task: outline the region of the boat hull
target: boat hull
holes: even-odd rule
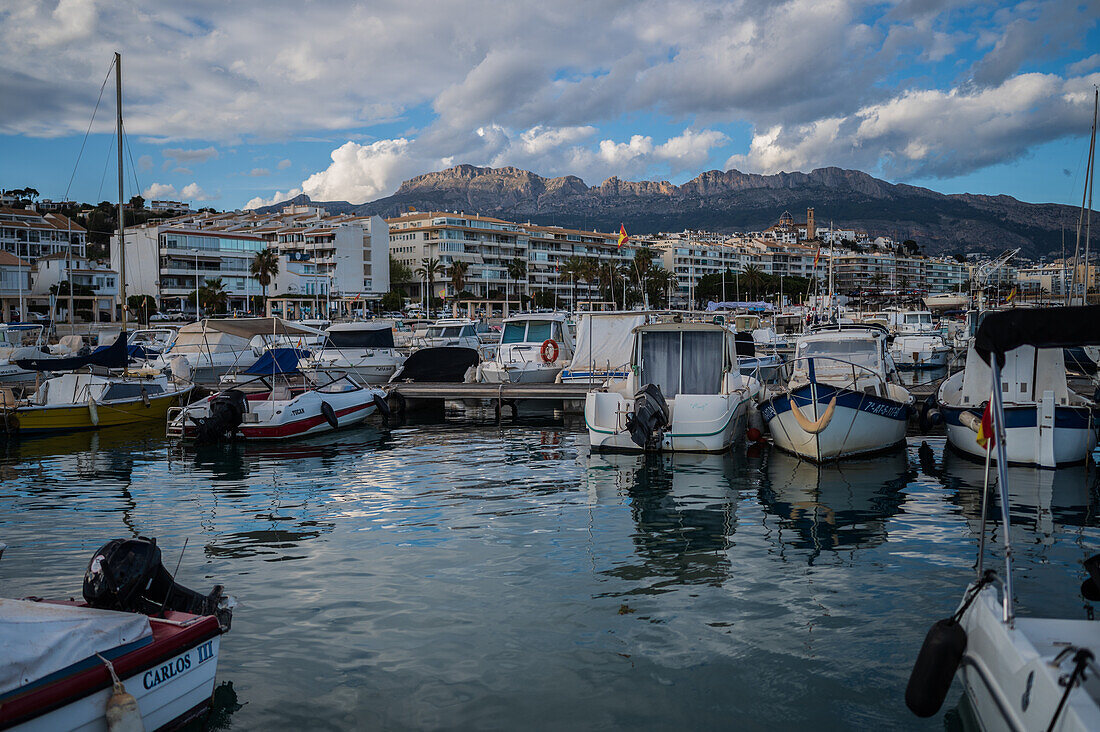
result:
[[[947,366],[952,350],[946,347],[942,349],[911,351],[892,350],[891,354],[897,368],[902,369],[933,369]]]
[[[662,436],[656,451],[681,452],[723,452],[745,433],[748,407],[751,397],[740,392],[726,395],[679,395],[668,401],[672,423]],[[615,392],[590,392],[585,399],[585,419],[592,449],[598,451],[643,452],[647,449],[635,443],[625,425],[626,415],[633,411],[634,402]]]
[[[249,400],[250,410],[234,435],[238,439],[265,441],[283,440],[314,435],[354,426],[362,422],[378,410],[374,400],[376,392],[363,389],[350,392],[320,394],[316,392],[309,392],[292,399],[271,401],[264,399]],[[182,437],[186,439],[194,439],[197,435],[197,428],[194,420],[208,415],[209,398],[188,408],[175,424],[182,423]],[[331,406],[337,422],[336,426],[331,424],[322,411],[322,401]]]
[[[114,426],[142,423],[165,423],[168,409],[176,405],[190,393],[191,386],[168,394],[150,396],[148,406],[141,399],[99,403],[92,409],[87,405],[41,406],[21,407],[13,411],[21,434],[27,435],[88,430]]]
[[[892,399],[818,383],[806,385],[763,401],[760,410],[770,430],[774,444],[782,450],[817,463],[889,450],[904,444],[910,408],[908,404]],[[816,435],[806,431],[799,423],[791,409],[791,400],[807,421],[816,422],[824,418],[834,395],[837,400],[832,417]]]
[[[505,383],[520,384],[543,383],[554,383],[562,369],[561,365],[553,364],[518,363],[501,365],[500,363],[491,361],[482,365],[481,371],[483,383]]]
[[[305,368],[301,371],[308,376],[312,374],[323,374],[335,377],[342,375],[348,375],[360,384],[383,384],[387,383],[401,364],[397,362],[389,363],[351,365],[345,366],[334,365],[318,366]]]
[[[1080,406],[1046,405],[1041,403],[1034,405],[1008,406],[1004,407],[1006,430],[1005,446],[1009,464],[1045,468],[1052,468],[1084,462],[1097,444],[1097,432],[1098,416],[1088,407]],[[984,408],[966,409],[950,406],[941,402],[937,405],[943,417],[949,445],[966,456],[984,461],[986,452],[977,442],[975,432],[962,422],[964,412],[968,412],[980,421]],[[995,450],[990,458],[996,463]]]

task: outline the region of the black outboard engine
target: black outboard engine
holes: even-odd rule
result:
[[[670,417],[668,407],[659,386],[655,384],[646,384],[634,395],[635,405],[634,412],[628,416],[626,427],[630,432],[632,441],[640,447],[656,450],[660,445],[664,428],[668,426]]]
[[[216,585],[209,594],[204,595],[178,584],[162,563],[162,554],[154,539],[140,537],[136,539],[116,539],[109,542],[95,553],[86,571],[83,584],[83,597],[91,607],[117,611],[156,615],[165,610],[170,610],[198,615],[215,615],[224,631],[229,629],[232,611],[220,585]]]
[[[231,389],[218,394],[211,398],[209,408],[210,416],[196,419],[196,442],[208,444],[217,442],[231,437],[242,422],[244,413],[248,411],[247,399],[244,393],[235,389]]]

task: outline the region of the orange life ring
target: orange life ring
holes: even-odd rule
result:
[[[559,345],[552,339],[548,339],[543,342],[540,351],[541,359],[546,363],[553,363],[558,359],[559,353]]]

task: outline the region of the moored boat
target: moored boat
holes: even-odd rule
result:
[[[886,333],[884,329],[868,326],[831,326],[816,327],[799,338],[791,364],[792,375],[785,389],[761,402],[761,411],[777,447],[815,462],[821,462],[886,450],[900,446],[904,440],[913,397],[898,383],[886,349]]]
[[[633,357],[625,380],[608,382],[606,390],[589,392],[585,404],[585,419],[592,448],[598,450],[719,452],[728,449],[733,442],[744,434],[749,403],[760,394],[760,383],[740,373],[733,333],[721,325],[697,322],[670,322],[640,325],[633,330]]]
[[[303,371],[307,373],[338,375],[346,374],[362,384],[383,384],[388,382],[395,372],[405,362],[405,357],[396,350],[392,323],[388,321],[367,321],[335,324],[329,327],[320,350],[302,364]]]
[[[0,723],[0,728],[28,732],[42,730],[164,729],[177,727],[203,715],[211,703],[220,649],[220,636],[229,630],[233,604],[218,585],[207,596],[177,584],[163,564],[155,540],[140,538],[112,540],[94,554],[84,578],[83,601],[0,600]]]
[[[493,358],[483,361],[479,370],[482,381],[490,383],[552,383],[573,358],[573,342],[566,326],[565,316],[560,314],[539,314],[518,316],[505,319],[499,344],[492,348]]]

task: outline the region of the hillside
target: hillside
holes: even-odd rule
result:
[[[511,220],[608,231],[617,230],[622,222],[632,234],[699,229],[727,232],[761,230],[774,223],[785,209],[803,221],[807,207],[814,207],[819,225],[854,227],[902,239],[913,238],[929,252],[997,252],[1019,246],[1031,257],[1061,252],[1063,225],[1071,246],[1078,209],[1058,204],[1029,204],[1007,196],[938,193],[929,189],[883,181],[859,171],[825,167],[808,173],[748,174],[737,171],[708,171],[679,186],[663,181],[625,181],[613,176],[598,186],[589,186],[575,176],[548,178],[518,168],[483,168],[463,164],[445,170],[421,175],[404,182],[394,195],[359,205],[342,202],[315,202],[333,212],[373,213],[388,217],[411,209],[474,212]],[[302,195],[295,201],[309,201]]]

